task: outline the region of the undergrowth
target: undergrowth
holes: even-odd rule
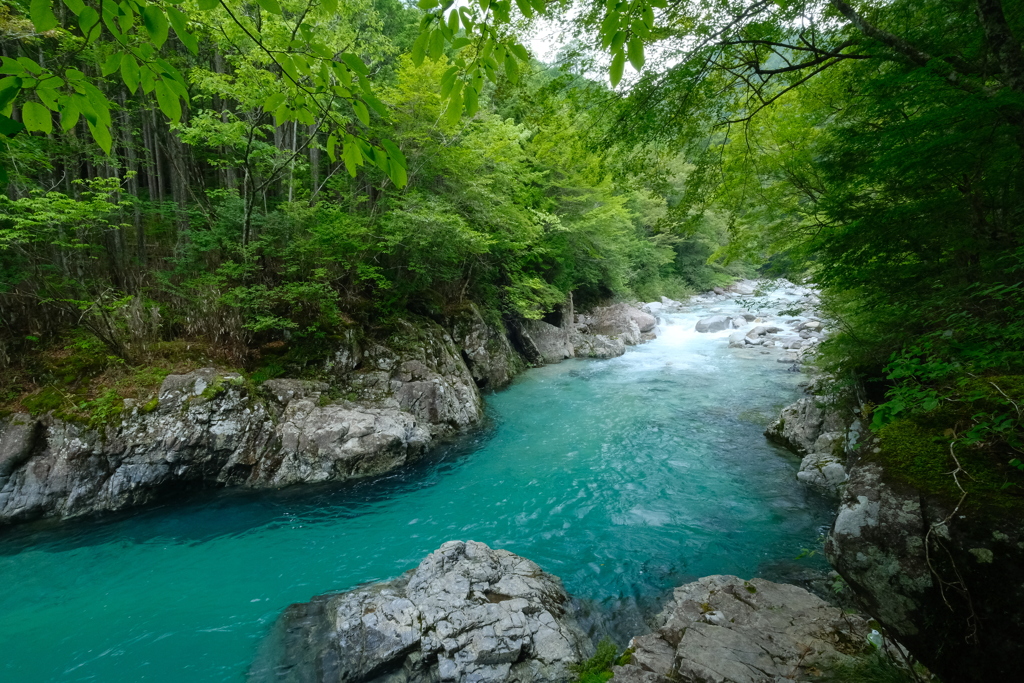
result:
[[[577,674],[576,683],[603,683],[613,677],[612,666],[628,664],[631,660],[633,651],[629,648],[619,656],[617,646],[609,639],[605,638],[597,646],[595,656],[571,667],[572,671]]]

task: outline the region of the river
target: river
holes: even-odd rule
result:
[[[487,396],[487,426],[439,449],[418,464],[377,479],[335,486],[299,487],[268,493],[230,491],[200,494],[185,501],[103,519],[3,531],[0,542],[0,681],[204,682],[242,681],[259,645],[284,607],[320,593],[392,577],[412,567],[447,539],[473,539],[526,556],[558,576],[598,619],[607,614],[612,631],[635,627],[678,583],[715,572],[768,577],[824,566],[820,556],[795,560],[804,548],[815,548],[832,511],[829,502],[796,482],[797,459],[766,442],[761,433],[770,415],[799,396],[800,375],[766,355],[727,348],[726,333],[698,334],[692,330],[699,312],[667,316],[660,338],[609,361],[575,360],[528,371],[506,390]]]

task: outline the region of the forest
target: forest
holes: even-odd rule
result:
[[[580,306],[621,298],[679,297],[748,275],[785,276],[817,285],[841,331],[826,343],[820,362],[838,386],[856,387],[874,430],[897,443],[916,439],[930,455],[894,463],[907,478],[954,495],[968,494],[949,470],[950,443],[977,462],[967,489],[1019,498],[1024,442],[1024,353],[1024,163],[1024,12],[1018,0],[896,0],[892,2],[679,0],[404,2],[397,0],[121,0],[4,1],[0,6],[0,126],[6,194],[0,200],[0,398],[5,408],[95,415],[127,396],[145,394],[172,370],[211,361],[264,379],[313,367],[331,339],[350,326],[372,335],[405,316],[439,317],[472,301],[494,321],[541,318],[572,294]],[[528,53],[529,35],[560,35],[564,45],[550,64]]]

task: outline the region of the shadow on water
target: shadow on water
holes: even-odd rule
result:
[[[116,541],[141,545],[159,539],[166,543],[189,544],[203,543],[225,536],[241,535],[257,528],[272,527],[275,522],[286,525],[301,521],[308,525],[358,517],[377,504],[440,484],[495,435],[497,422],[490,410],[485,423],[471,431],[441,442],[417,460],[391,472],[371,477],[347,481],[297,485],[276,489],[200,488],[168,502],[151,504],[140,509],[102,513],[72,520],[35,522],[0,530],[0,557],[16,555],[30,548],[35,551],[58,552]]]

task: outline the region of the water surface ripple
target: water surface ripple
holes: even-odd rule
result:
[[[320,593],[399,575],[449,539],[472,539],[524,555],[556,575],[597,614],[615,614],[628,622],[656,606],[673,585],[707,574],[772,575],[818,559],[794,561],[803,548],[814,547],[829,514],[828,503],[795,482],[797,460],[767,443],[760,433],[770,414],[797,397],[800,377],[772,359],[728,349],[724,333],[703,335],[692,332],[696,314],[670,316],[659,339],[609,361],[575,360],[527,372],[505,391],[488,396],[488,425],[403,471],[371,481],[264,493],[228,491],[130,514],[36,530],[7,530],[0,538],[0,681],[242,681],[260,641],[285,606]]]

